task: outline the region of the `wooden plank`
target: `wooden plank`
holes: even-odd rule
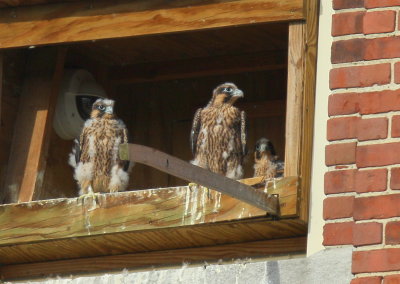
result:
[[[306,249],[306,237],[297,237],[299,238],[281,239],[243,243],[238,243],[225,245],[162,251],[111,256],[75,259],[46,262],[0,266],[0,274],[4,280],[9,280],[40,277],[45,277],[51,275],[56,275],[83,274],[128,269],[181,265],[184,263],[189,264],[204,263],[204,261],[213,262],[217,260],[230,260],[240,258],[252,257],[253,258],[279,254],[283,254],[304,253]]]
[[[82,1],[80,0],[0,0],[0,8],[9,7],[28,6],[44,4],[58,2],[69,2]]]
[[[286,60],[287,54],[285,51],[276,51],[272,52],[268,52],[247,54],[201,58],[185,60],[160,62],[161,63],[146,63],[123,66],[117,66],[110,68],[109,75],[111,81],[115,84],[128,84],[142,82],[154,82],[162,80],[180,79],[206,76],[234,74],[246,72],[253,72],[263,70],[273,70],[286,69],[287,64]]]
[[[19,102],[25,69],[27,60],[26,51],[19,50],[5,51],[0,51],[3,55],[3,69],[7,72],[3,72],[2,88],[1,113],[0,142],[0,182],[1,180],[0,189],[0,204],[4,203],[4,200],[6,196],[6,191],[5,180],[10,156],[10,152],[12,145],[13,134],[15,129],[15,123],[17,119],[18,113]]]
[[[226,0],[216,0],[201,2],[194,0],[174,1],[152,0],[139,0],[137,1],[121,1],[115,2],[105,1],[88,3],[82,2],[53,4],[29,7],[5,8],[0,11],[0,48],[5,48],[92,40],[164,33],[177,32],[259,23],[298,20],[303,18],[303,0],[242,0],[238,1]]]
[[[137,144],[121,144],[119,147],[119,156],[121,160],[129,160],[132,162],[136,162],[147,165],[174,176],[216,190],[223,193],[264,210],[273,215],[278,215],[278,199],[276,196],[267,194],[250,186],[245,185],[237,181],[209,171],[209,170],[198,167],[180,159],[162,152],[156,149]]]
[[[307,235],[307,226],[301,221],[294,219],[284,219],[277,221],[262,217],[257,217],[243,220],[192,226],[174,227],[155,230],[146,230],[134,232],[120,232],[109,234],[103,234],[74,238],[64,238],[39,242],[0,246],[0,266],[10,264],[40,262],[45,261],[123,254],[176,249],[238,243],[303,236]]]
[[[260,102],[242,103],[239,102],[236,104],[239,109],[245,111],[248,118],[265,118],[275,116],[284,116],[286,112],[286,100],[268,100]]]
[[[304,0],[305,4],[305,10],[306,16],[304,40],[306,45],[304,72],[303,102],[302,113],[302,127],[303,131],[301,149],[301,170],[300,174],[301,178],[301,189],[299,198],[300,214],[300,219],[307,223],[309,217],[310,197],[311,177],[312,157],[314,122],[316,72],[317,52],[317,46],[319,1],[315,0]]]
[[[300,155],[302,135],[303,130],[302,127],[303,90],[304,68],[304,55],[305,51],[304,36],[304,26],[302,22],[289,23],[289,39],[288,62],[287,104],[286,111],[286,120],[285,139],[286,143],[285,150],[285,176],[289,176],[293,175],[298,176],[300,175]]]
[[[1,116],[2,99],[3,89],[3,71],[4,57],[4,53],[0,51],[0,118]]]
[[[191,189],[187,187],[170,188],[146,190],[109,194],[103,194],[93,197],[48,200],[25,203],[1,205],[0,226],[0,245],[4,245],[88,236],[121,232],[148,230],[231,221],[249,218],[266,216],[266,212],[229,196],[201,187]],[[295,217],[296,211],[294,211],[296,200],[293,196],[297,194],[297,177],[290,177],[275,181],[275,188],[272,183],[269,190],[278,194],[282,191],[282,203],[288,203],[282,209],[281,218]]]
[[[19,116],[17,118],[13,139],[6,179],[6,187],[10,194],[8,198],[8,202],[15,202],[17,198],[19,202],[24,202],[32,200],[34,194],[41,186],[45,169],[46,155],[48,148],[48,130],[52,125],[54,109],[58,92],[58,87],[61,81],[61,77],[66,50],[64,49],[50,48],[44,48],[33,51],[28,65],[27,75],[25,79],[18,112]]]
[[[3,88],[4,80],[3,72],[4,64],[4,52],[0,51],[0,119],[1,127],[0,136],[4,136],[0,138],[0,147],[1,151],[5,151],[0,154],[0,186],[2,187],[0,190],[0,205],[2,202],[5,194],[4,191],[3,185],[5,173],[5,168],[3,165],[3,153],[8,153],[6,152],[5,152],[6,146],[5,139],[3,129],[4,122],[5,122],[3,118],[4,115],[2,111],[4,95],[3,94],[4,86]]]

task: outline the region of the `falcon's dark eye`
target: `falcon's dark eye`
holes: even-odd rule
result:
[[[224,92],[225,91],[229,93],[232,92],[232,88],[231,87],[228,87],[224,88]]]
[[[99,110],[104,111],[105,109],[104,105],[99,105],[98,108]]]
[[[257,152],[258,151],[260,150],[260,146],[258,144],[256,147]]]

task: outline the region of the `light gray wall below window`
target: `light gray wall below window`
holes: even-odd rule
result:
[[[100,276],[72,277],[55,278],[38,281],[27,281],[18,283],[51,284],[130,284],[141,284],[145,283],[164,284],[188,283],[199,284],[232,284],[236,283],[253,284],[263,283],[268,284],[349,284],[352,278],[351,267],[352,247],[326,249],[308,257],[273,261],[243,261],[231,264],[217,264],[193,267],[184,265],[180,268],[155,270],[142,272],[129,271],[125,270],[119,273],[105,274]]]

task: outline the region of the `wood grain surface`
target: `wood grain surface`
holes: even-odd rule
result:
[[[261,70],[273,70],[286,69],[286,51],[271,51],[269,52],[223,56],[217,56],[213,57],[171,61],[156,63],[145,63],[114,67],[109,69],[109,78],[115,84],[128,84],[142,82],[155,82],[163,80],[179,79],[226,74],[235,74],[245,72],[253,72]]]
[[[237,25],[242,25],[269,22],[286,21],[303,19],[303,0],[243,0],[239,1],[223,0],[198,1],[194,0],[174,1],[150,0],[140,0],[138,1],[116,1],[59,3],[26,7],[6,8],[0,10],[0,48],[6,48],[93,40],[124,37],[205,29]]]
[[[280,239],[242,243],[237,243],[224,245],[161,251],[129,254],[110,256],[84,258],[25,264],[5,265],[0,267],[0,275],[6,280],[41,277],[45,277],[51,275],[61,275],[93,273],[100,271],[106,272],[115,270],[132,269],[166,266],[181,266],[184,262],[186,265],[200,263],[204,265],[204,261],[211,263],[221,260],[246,259],[248,256],[253,258],[292,253],[304,253],[306,249],[306,237],[296,237],[298,238]]]
[[[24,203],[3,205],[0,206],[0,245],[4,245],[97,235],[121,232],[128,232],[186,226],[244,219],[254,217],[262,217],[266,215],[265,211],[218,192],[200,186],[193,188],[183,187],[156,189],[110,194],[101,194],[93,197],[47,200]],[[281,205],[281,218],[292,216],[296,215],[297,177],[288,177],[270,184],[268,190],[276,194],[282,192]],[[255,183],[261,179],[254,178],[249,180]]]
[[[316,76],[318,29],[318,22],[319,0],[305,0],[305,4],[306,22],[302,24],[305,25],[304,41],[306,46],[304,72],[304,91],[302,114],[302,127],[303,131],[301,149],[300,167],[301,171],[299,176],[301,177],[301,190],[299,198],[300,211],[299,212],[301,220],[308,222],[309,217],[310,199],[312,160],[313,138],[314,128],[315,92]]]
[[[16,122],[5,184],[5,187],[9,193],[8,202],[26,202],[31,201],[36,191],[41,188],[46,164],[46,158],[49,142],[49,130],[52,125],[54,109],[58,93],[58,89],[63,72],[66,49],[62,48],[43,48],[32,51],[30,55],[18,111],[19,114]]]

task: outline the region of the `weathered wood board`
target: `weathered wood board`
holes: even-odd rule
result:
[[[74,238],[68,238],[12,245],[0,246],[0,264],[4,265],[9,264],[26,263],[100,256],[147,252],[220,245],[277,239],[298,237],[307,235],[307,225],[297,219],[272,220],[266,217],[258,217],[245,219],[240,221],[235,221],[159,229],[96,235]]]
[[[88,236],[121,232],[129,232],[176,227],[239,220],[255,217],[265,217],[267,212],[218,192],[201,187],[190,188],[186,187],[174,187],[176,188],[155,189],[108,194],[103,194],[93,197],[48,200],[0,206],[0,245],[6,245],[68,238]],[[299,180],[295,177],[287,177],[270,183],[267,191],[274,194],[280,194],[281,218],[290,217],[296,215],[297,186]],[[249,184],[258,184],[263,178],[254,178],[243,181]]]
[[[4,188],[8,190],[8,195],[7,202],[14,202],[18,201],[23,202],[31,201],[35,191],[40,190],[46,165],[46,157],[48,150],[49,137],[48,132],[52,125],[55,104],[57,99],[58,89],[63,72],[66,49],[62,48],[41,48],[32,52],[28,64],[18,112],[10,155],[6,179]]]
[[[286,69],[287,65],[286,59],[287,55],[285,51],[255,52],[248,54],[216,56],[207,58],[207,61],[203,58],[199,58],[184,60],[167,61],[149,64],[148,62],[123,66],[116,66],[109,69],[109,79],[115,84],[127,84],[147,82],[155,82],[163,80],[181,79],[224,74],[234,74],[246,72],[253,72],[258,71]]]
[[[204,1],[188,0],[182,1],[140,0],[138,1],[112,1],[68,3],[53,4],[29,7],[5,8],[0,10],[0,48],[5,48],[92,40],[174,32],[269,22],[287,21],[304,19],[303,14],[303,0],[246,0],[236,1],[222,0]]]
[[[228,244],[217,246],[211,246],[173,250],[158,251],[141,253],[132,253],[126,254],[63,260],[25,264],[15,264],[0,266],[0,275],[5,280],[20,279],[38,277],[45,277],[51,275],[68,275],[75,274],[92,273],[100,271],[108,271],[151,267],[180,266],[184,263],[187,264],[210,262],[211,263],[222,260],[242,259],[246,257],[262,257],[274,254],[283,254],[304,253],[306,249],[307,237],[298,237],[296,238],[280,239],[242,243]]]

